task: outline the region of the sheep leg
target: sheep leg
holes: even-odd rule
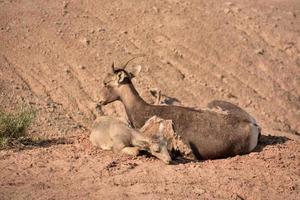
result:
[[[133,156],[137,156],[139,153],[139,148],[137,147],[126,147],[122,149],[121,152],[125,154]]]
[[[127,147],[126,146],[122,141],[121,139],[115,139],[117,138],[113,139],[113,152],[116,153],[123,151],[121,150]]]

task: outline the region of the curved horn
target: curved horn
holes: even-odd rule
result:
[[[111,66],[112,72],[114,73],[115,72],[114,61]]]
[[[146,54],[142,54],[138,55],[132,58],[125,63],[125,64],[120,67],[120,68],[124,70],[126,68],[130,61],[134,60],[135,59],[140,57],[144,57],[145,55]]]

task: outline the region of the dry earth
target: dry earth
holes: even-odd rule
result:
[[[24,101],[38,110],[38,119],[28,133],[33,136],[48,138],[48,142],[27,146],[21,149],[0,150],[0,199],[195,199],[298,199],[300,194],[300,0],[275,0],[261,1],[257,0],[223,1],[189,0],[129,0],[125,1],[93,0],[68,0],[64,1],[52,0],[0,0],[0,106],[6,110],[12,110]],[[122,63],[133,55],[142,53],[147,56],[133,62],[141,65],[143,70],[134,83],[143,98],[150,102],[154,102],[149,93],[150,88],[160,88],[164,94],[179,99],[183,105],[193,107],[204,107],[212,99],[223,99],[234,103],[245,109],[255,117],[262,127],[264,136],[256,152],[246,155],[225,159],[173,165],[165,165],[158,160],[144,156],[134,158],[123,156],[92,148],[87,139],[91,125],[97,114],[94,105],[97,100],[102,80],[112,61]],[[124,116],[124,110],[119,102],[104,108],[107,115]],[[66,142],[56,139],[65,138]]]

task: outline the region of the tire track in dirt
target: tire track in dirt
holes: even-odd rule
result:
[[[5,55],[1,54],[2,59],[0,60],[2,60],[1,64],[2,62],[7,63],[5,64],[9,67],[6,67],[6,70],[12,71],[9,73],[15,73],[20,80],[26,85],[27,89],[31,91],[32,92],[33,92],[29,83],[21,76],[13,65],[11,62],[10,64],[10,62]]]
[[[218,66],[217,64],[206,58],[203,57],[205,56],[200,56],[201,60],[207,60],[205,61],[200,61],[200,63],[209,62],[208,64],[205,64],[205,66],[199,65],[199,56],[196,56],[196,52],[192,52],[191,50],[188,50],[188,48],[184,47],[184,52],[185,58],[183,59],[169,58],[172,57],[166,58],[167,62],[172,62],[175,67],[176,67],[178,71],[185,71],[180,73],[185,74],[185,76],[190,78],[194,73],[195,75],[195,71],[191,72],[188,68],[183,67],[179,68],[178,66],[185,66],[192,65],[200,67],[200,72],[201,72],[199,77],[204,77],[204,79],[206,83],[205,85],[213,90],[217,93],[221,91],[224,91],[225,89],[230,90],[231,87],[227,84],[221,81],[219,76],[215,74],[223,74],[227,75],[225,71],[218,67],[212,67],[208,70],[206,66],[208,65],[213,66]],[[159,45],[157,42],[157,49],[163,49],[168,52],[164,54],[163,58],[164,57],[168,57],[169,56],[167,55],[172,55],[172,50],[169,49],[178,49],[177,45],[173,45],[169,42],[167,42],[167,43]],[[255,91],[254,89],[245,83],[244,83],[235,76],[233,78],[238,80],[247,87],[251,90]],[[214,86],[210,86],[210,82],[214,83],[215,85]],[[209,77],[205,77],[208,75],[209,73]],[[189,60],[186,61],[186,59],[190,59]],[[191,58],[192,58],[194,59],[192,61]],[[203,92],[200,93],[203,94]],[[156,52],[158,51],[153,51]]]
[[[283,89],[286,88],[283,81],[282,83],[280,79],[275,79],[275,77],[282,76],[282,73],[287,74],[287,72],[289,77],[291,76],[289,75],[300,73],[299,69],[297,69],[294,65],[290,63],[288,66],[291,71],[288,72],[283,70],[277,71],[279,70],[272,70],[268,69],[270,64],[268,60],[274,60],[279,57],[281,60],[285,60],[284,59],[282,55],[284,53],[286,58],[289,55],[284,51],[280,50],[281,46],[280,41],[275,41],[278,43],[276,44],[268,42],[266,37],[271,37],[269,36],[264,36],[267,34],[261,33],[260,32],[260,31],[255,29],[255,27],[239,25],[237,25],[233,27],[237,29],[237,30],[247,34],[248,40],[251,41],[255,41],[255,37],[259,38],[264,44],[260,46],[264,46],[268,47],[266,49],[267,53],[261,52],[264,54],[268,54],[270,51],[271,55],[271,58],[267,59],[263,59],[265,60],[263,61],[269,65],[263,67],[262,69],[259,64],[257,68],[261,72],[256,74],[262,78],[266,78],[266,77],[270,79],[275,83],[279,85],[281,90],[285,90]],[[254,48],[258,45],[251,44],[251,42],[247,42]],[[276,48],[281,51],[271,51],[272,48]],[[265,57],[269,55],[266,55],[262,57]],[[290,60],[286,60],[287,63]],[[294,95],[298,95],[300,94],[296,94]],[[243,18],[246,19],[246,17]]]
[[[251,74],[253,74],[253,71],[249,71],[247,74],[247,77],[241,75],[245,72],[239,67],[236,68],[236,69],[231,72],[229,76],[233,76],[233,79],[237,79],[235,78],[240,77],[238,83],[241,83],[247,86],[244,87],[250,87],[250,90],[252,90],[255,92],[252,92],[251,96],[257,94],[258,91],[262,99],[266,99],[264,98],[269,97],[274,95],[271,93],[266,93],[266,92],[263,88],[255,86],[252,86],[253,83],[257,83],[258,82],[257,77],[253,76],[251,78]],[[284,100],[279,100],[279,102],[278,103],[278,99],[282,99],[281,97],[283,96],[279,95],[275,97],[273,97],[273,100],[275,100],[277,107],[282,107],[281,105],[286,101]],[[263,77],[265,81],[264,83],[268,84],[269,82],[272,87],[274,86],[278,88],[277,83],[270,83],[269,79],[264,76],[261,76],[262,79]],[[154,44],[153,43],[145,42],[143,46],[141,46],[141,44],[136,43],[135,46],[136,46],[140,45],[139,49],[144,49],[147,45],[151,46]],[[273,114],[273,109],[268,109],[270,110],[265,111],[265,114],[263,114],[263,118],[265,118],[265,116],[269,116]],[[231,64],[231,65],[236,66],[243,66],[244,64],[238,62],[236,63]],[[151,47],[151,52],[155,52],[153,53],[156,54],[157,50],[152,50],[155,49]],[[240,89],[234,89],[235,93],[240,93]],[[263,100],[264,104],[262,105],[267,105],[270,104],[266,102],[266,100]],[[249,100],[245,100],[243,104],[248,104]],[[293,105],[289,104],[287,104],[288,108],[289,107],[293,108]],[[218,83],[218,79],[211,81],[215,83]],[[235,70],[239,70],[239,74],[237,76]],[[151,35],[156,35],[152,29]],[[220,91],[221,90],[225,90],[222,87],[217,85],[217,87],[221,87]],[[284,112],[284,109],[282,108],[280,112]],[[240,85],[236,84],[238,87],[235,88],[240,88]],[[233,60],[238,60],[235,56]],[[217,52],[219,52],[215,49],[212,50]],[[205,92],[201,92],[201,94],[205,94]],[[173,50],[170,50],[170,52],[165,54],[168,54]],[[248,78],[248,74],[249,76],[250,74],[250,78]],[[245,82],[244,80],[250,80]],[[208,46],[207,48],[212,48]],[[284,104],[283,107],[286,106]],[[209,79],[212,77],[208,78]],[[245,95],[248,96],[250,95]],[[193,99],[195,98],[194,96]]]
[[[284,101],[283,99],[282,101],[281,101],[276,105],[281,105]],[[251,79],[255,81],[252,82],[257,82],[256,79],[252,79],[254,78],[253,77],[249,80],[251,80]],[[275,98],[277,97],[273,98],[277,101],[277,99],[281,99],[279,98]],[[238,75],[240,75],[245,72],[240,72],[242,73]],[[267,84],[269,80],[267,80],[266,82]],[[281,97],[281,95],[277,96],[280,97]],[[247,85],[249,86],[249,82]],[[235,60],[237,60],[236,58]],[[243,77],[242,75],[241,77]],[[262,92],[264,92],[263,90]],[[264,94],[263,96],[265,96]],[[234,66],[235,66],[235,65],[234,64]],[[247,73],[247,75],[248,75],[248,74]],[[275,83],[274,82],[274,84],[275,84]],[[268,94],[268,96],[269,96],[269,95]],[[293,108],[293,105],[292,106]],[[294,108],[294,110],[295,110],[295,109]]]

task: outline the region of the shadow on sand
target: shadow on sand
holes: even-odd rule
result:
[[[270,146],[279,144],[283,144],[289,140],[291,140],[287,137],[283,136],[262,135],[261,134],[257,147],[252,151],[255,152],[261,152],[266,146]],[[194,160],[186,159],[182,157],[179,156],[172,160],[172,165],[184,164],[194,162],[202,162],[205,160]]]
[[[288,137],[282,136],[263,135],[261,135],[261,136],[258,143],[257,147],[252,151],[256,152],[260,152],[267,146],[279,144],[283,144],[289,140],[291,140]]]
[[[55,145],[67,144],[71,144],[72,142],[64,138],[47,139],[43,139],[39,138],[35,139],[28,137],[23,137],[13,140],[9,141],[7,147],[3,149],[5,149],[24,150],[36,148],[44,148],[49,147]]]

